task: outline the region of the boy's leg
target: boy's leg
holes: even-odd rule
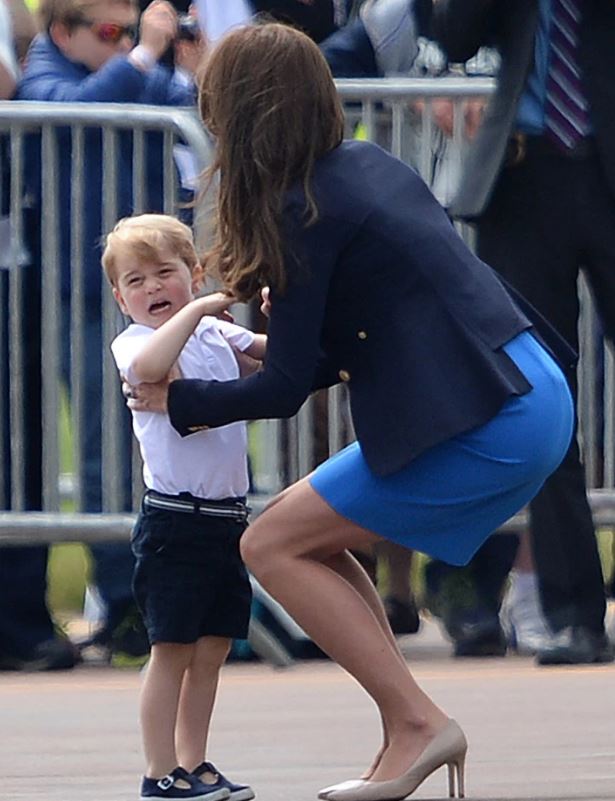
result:
[[[219,672],[227,657],[231,646],[231,640],[223,637],[208,636],[199,638],[194,648],[192,657],[184,675],[179,702],[176,729],[176,745],[179,764],[189,770],[194,770],[205,758],[210,723],[218,685]]]
[[[140,716],[146,767],[145,775],[152,778],[160,778],[172,771],[179,763],[175,745],[175,734],[182,683],[196,651],[196,644],[164,643],[156,643],[152,646],[150,658],[142,688],[140,702]]]

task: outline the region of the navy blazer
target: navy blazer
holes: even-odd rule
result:
[[[379,476],[395,472],[427,448],[490,420],[510,396],[528,393],[530,384],[501,347],[532,324],[511,299],[494,272],[470,252],[453,228],[447,216],[416,172],[370,142],[346,141],[317,162],[312,185],[320,216],[314,225],[304,226],[305,196],[298,185],[289,192],[283,215],[289,285],[285,293],[272,293],[267,356],[263,371],[246,378],[225,382],[190,380],[172,381],[169,391],[169,416],[180,434],[245,419],[288,417],[296,413],[313,388],[343,381],[347,383],[356,434],[369,467]]]

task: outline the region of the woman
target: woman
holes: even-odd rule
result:
[[[304,34],[276,24],[238,29],[220,43],[205,66],[200,89],[200,115],[216,140],[215,168],[220,170],[217,243],[208,257],[231,292],[243,301],[271,286],[268,354],[262,372],[231,382],[173,381],[168,388],[168,413],[180,434],[239,420],[294,415],[312,389],[347,381],[358,441],[282,493],[248,529],[242,540],[242,552],[249,569],[324,651],[352,674],[379,705],[384,742],[371,768],[359,779],[320,791],[330,801],[382,801],[406,797],[433,771],[445,763],[462,796],[466,741],[460,728],[416,685],[397,647],[375,590],[347,549],[363,550],[384,538],[458,564],[465,563],[491,532],[528,501],[563,457],[572,433],[572,404],[562,372],[533,334],[532,326],[491,270],[471,254],[454,231],[445,214],[416,173],[369,142],[342,142],[343,115],[329,71],[316,46]],[[132,406],[166,411],[167,389],[140,386]]]

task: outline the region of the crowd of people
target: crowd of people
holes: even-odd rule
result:
[[[132,544],[92,544],[93,576],[106,615],[97,633],[82,645],[152,654],[141,700],[146,763],[141,796],[248,800],[252,789],[229,781],[204,757],[217,680],[233,638],[246,637],[251,592],[242,561],[323,650],[355,676],[380,707],[383,748],[363,778],[321,791],[331,801],[369,801],[407,796],[441,764],[454,767],[462,791],[466,737],[413,681],[393,635],[417,631],[421,620],[410,582],[411,551],[426,552],[425,604],[441,620],[457,656],[502,656],[511,646],[534,653],[539,665],[606,663],[614,656],[605,627],[606,591],[572,410],[576,398],[580,270],[592,286],[606,338],[615,338],[612,266],[615,249],[615,162],[612,148],[615,92],[604,78],[614,66],[615,9],[604,3],[555,0],[523,3],[411,0],[229,2],[217,21],[211,3],[119,0],[40,0],[35,15],[22,0],[0,1],[0,97],[57,102],[106,102],[197,107],[215,145],[214,168],[219,171],[217,234],[206,259],[228,292],[195,300],[203,278],[188,226],[164,216],[162,139],[148,133],[143,216],[130,218],[135,206],[131,142],[119,140],[118,225],[111,233],[103,227],[102,138],[97,130],[86,133],[83,162],[89,203],[82,222],[85,310],[83,332],[87,422],[82,436],[83,512],[102,510],[102,368],[101,259],[119,307],[134,322],[112,345],[145,463],[146,492]],[[493,98],[465,105],[468,146],[458,188],[443,210],[413,171],[369,143],[342,141],[343,116],[330,78],[471,71],[478,58],[499,79]],[[343,381],[348,386],[357,442],[281,494],[247,529],[245,420],[291,416],[311,391]],[[11,470],[23,469],[24,509],[42,509],[41,353],[42,173],[39,139],[26,144],[23,223],[28,251],[20,316],[25,353],[25,451],[17,464],[4,448],[2,508],[12,509]],[[80,661],[80,649],[57,629],[46,604],[48,547],[0,548],[0,669],[66,669]],[[73,158],[69,131],[57,134],[63,378],[71,391],[71,249]],[[223,320],[229,304],[261,295],[269,339]],[[116,435],[125,443],[123,509],[132,510],[129,408]],[[389,587],[384,606],[363,566],[378,556],[388,562]],[[215,551],[229,583],[215,590],[196,571]],[[526,536],[499,533],[497,528],[526,503],[531,512]],[[443,100],[414,113],[434,112],[442,136],[451,135],[452,104]],[[449,222],[470,222],[476,230],[476,255],[469,252]],[[1,353],[3,408],[10,408],[9,351]],[[3,142],[3,215],[8,215],[9,153]],[[197,533],[206,523],[213,532],[205,555]],[[7,270],[0,270],[1,303],[9,303]],[[182,469],[195,462],[202,447],[202,472]],[[438,69],[430,67],[426,48],[438,52]],[[4,415],[3,442],[10,442],[10,419]],[[218,452],[215,475],[205,450]],[[308,586],[320,601],[307,605]]]

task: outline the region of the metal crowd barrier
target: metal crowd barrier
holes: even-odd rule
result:
[[[191,148],[199,170],[208,165],[211,147],[193,110],[122,105],[0,102],[0,132],[7,136],[10,159],[10,195],[7,210],[10,245],[5,263],[9,300],[0,310],[0,329],[8,329],[11,383],[8,405],[0,406],[0,419],[10,420],[8,440],[0,431],[0,450],[10,453],[11,476],[9,497],[0,498],[0,525],[0,545],[69,541],[93,542],[127,537],[134,517],[120,506],[124,442],[116,435],[123,402],[115,369],[106,344],[100,356],[104,366],[103,397],[103,513],[83,513],[84,473],[79,449],[89,410],[83,405],[84,389],[79,363],[83,356],[82,323],[85,312],[81,263],[83,211],[88,201],[88,189],[83,180],[84,134],[92,127],[102,130],[104,186],[103,209],[104,230],[108,230],[117,219],[117,146],[122,133],[132,131],[133,190],[135,211],[143,210],[146,163],[146,133],[156,130],[163,135],[164,211],[177,212],[177,178],[172,151],[180,141]],[[340,80],[337,85],[347,112],[347,134],[374,140],[417,168],[444,204],[454,190],[465,148],[463,105],[468,98],[484,97],[493,90],[493,80],[479,78]],[[27,200],[23,180],[25,137],[33,133],[41,134],[43,173],[42,333],[43,495],[41,511],[25,511],[24,450],[28,432],[24,430],[24,395],[21,377],[26,370],[18,311],[23,305],[23,271],[19,264],[26,245],[21,213]],[[354,438],[343,386],[310,397],[296,417],[288,421],[259,421],[250,424],[249,442],[254,491],[251,503],[257,513],[271,496]],[[599,525],[615,525],[615,405],[614,401],[615,371],[612,352],[604,347],[587,287],[581,286],[580,433],[591,501]],[[70,413],[73,457],[70,475],[62,474],[60,454],[64,446],[60,424],[62,397],[59,283],[60,279],[57,177],[60,167],[57,150],[58,130],[71,128],[74,175],[71,187],[71,243],[72,287],[71,340],[75,364],[71,374]],[[449,98],[454,111],[452,137],[444,137],[432,119],[431,108],[435,98]],[[106,343],[125,324],[106,289],[103,299]],[[135,505],[141,489],[139,459],[133,454],[133,495]],[[508,524],[517,530],[528,522],[523,512]],[[461,230],[471,244],[471,229]],[[239,319],[248,322],[247,312],[239,312]]]

